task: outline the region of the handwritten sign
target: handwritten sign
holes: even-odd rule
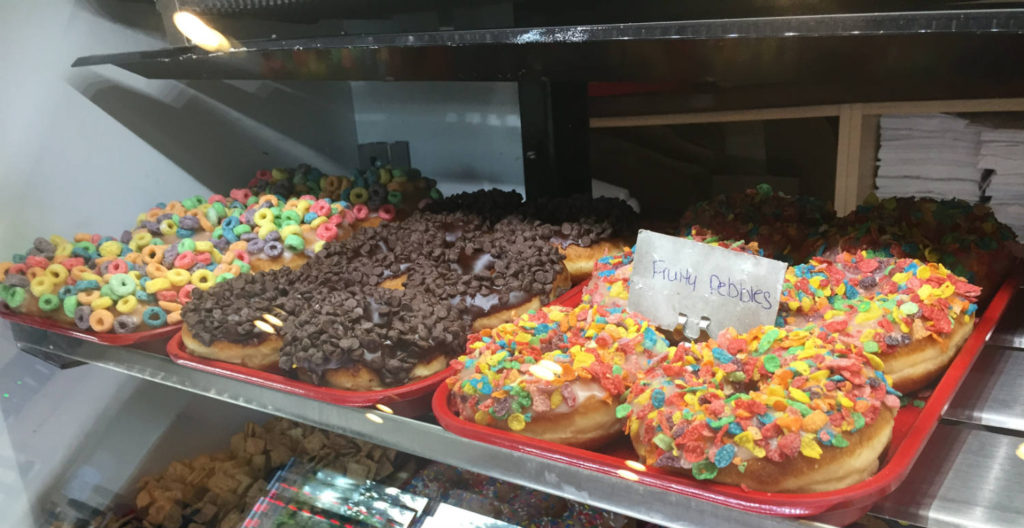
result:
[[[696,337],[695,327],[701,320],[711,336],[730,326],[742,332],[759,325],[771,325],[775,323],[783,281],[787,265],[782,262],[686,239],[641,230],[638,235],[630,284],[629,309],[644,315],[662,329],[673,329],[685,320],[684,331],[690,337]]]

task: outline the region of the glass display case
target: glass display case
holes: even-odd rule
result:
[[[111,281],[110,261],[140,249],[132,230],[152,221],[157,237],[184,239],[206,228],[181,224],[181,217],[216,209],[211,194],[240,217],[283,179],[309,202],[288,233],[280,220],[273,235],[315,256],[337,232],[315,244],[316,228],[402,215],[403,197],[417,206],[455,193],[493,187],[522,193],[532,203],[583,194],[620,197],[639,210],[639,226],[674,234],[687,206],[761,181],[833,203],[841,216],[855,210],[874,188],[882,116],[947,112],[964,114],[1024,112],[1019,51],[1024,48],[1024,11],[1017,2],[758,2],[680,3],[567,2],[557,7],[534,1],[438,2],[253,2],[61,0],[43,5],[0,6],[0,31],[22,45],[5,66],[0,173],[8,208],[0,216],[0,258],[16,257],[2,269],[4,322],[0,322],[0,497],[5,498],[4,527],[433,527],[578,526],[610,528],[661,526],[1018,526],[1024,510],[1013,494],[1024,482],[1021,406],[1024,339],[1024,296],[1019,295],[1020,254],[1003,254],[982,266],[1005,272],[978,313],[974,329],[942,378],[907,395],[878,479],[825,494],[764,493],[676,476],[640,463],[625,436],[599,452],[539,443],[453,416],[448,397],[448,369],[396,391],[324,391],[303,374],[248,369],[192,354],[168,317],[192,297],[159,298],[164,319],[152,335],[97,333],[89,314],[108,309],[94,303],[76,328],[79,291],[37,288],[69,315],[59,324],[20,312],[10,289],[31,290],[34,278],[10,271],[61,243],[90,245],[105,267],[96,283]],[[208,239],[174,247],[176,256],[219,238],[250,241],[267,235],[214,213]],[[343,196],[369,212],[345,221],[348,200],[324,198],[327,174],[354,175]],[[173,17],[187,10],[224,41],[202,50],[201,36]],[[353,187],[383,187],[393,181],[428,182],[360,200]],[[286,326],[269,311],[256,319],[269,335]],[[227,278],[233,281],[252,267],[240,251]],[[546,300],[575,307],[584,279],[563,298]],[[182,214],[145,216],[176,199]],[[102,243],[119,242],[116,254],[99,256]],[[58,282],[72,288],[72,265]]]

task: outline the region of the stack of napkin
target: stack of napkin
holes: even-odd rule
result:
[[[878,156],[877,193],[880,197],[903,196],[917,196],[941,199],[958,198],[974,202],[980,199],[982,192],[980,186],[984,169],[978,166],[982,127],[971,124],[967,119],[943,114],[881,116],[880,124],[880,144]]]

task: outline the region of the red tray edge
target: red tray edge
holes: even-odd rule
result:
[[[114,346],[122,346],[168,338],[181,329],[181,323],[161,327],[144,331],[121,334],[112,333],[102,334],[66,327],[53,320],[37,316],[15,313],[5,309],[0,309],[0,318],[16,323],[74,338],[90,342]]]
[[[834,511],[860,509],[866,512],[872,504],[891,492],[903,482],[938,423],[939,419],[967,375],[1016,291],[1020,280],[1018,276],[1011,276],[1004,282],[967,340],[936,386],[903,440],[882,469],[865,481],[836,491],[805,494],[746,492],[737,487],[717,484],[702,484],[680,476],[634,471],[642,484],[750,512],[786,517],[813,517]],[[454,434],[500,447],[511,449],[553,461],[582,467],[608,475],[622,477],[617,471],[629,468],[615,457],[531,438],[465,421],[455,416],[448,405],[449,388],[446,383],[441,383],[431,401],[433,411],[440,425]],[[715,488],[733,488],[738,495],[727,494],[727,490]]]
[[[392,404],[420,397],[430,393],[436,385],[454,373],[454,369],[450,366],[430,376],[405,385],[377,391],[348,391],[327,387],[317,386],[270,372],[261,371],[242,366],[194,356],[185,351],[181,331],[171,338],[167,345],[167,354],[174,363],[190,368],[317,400],[340,405],[359,407],[367,407],[379,404]]]

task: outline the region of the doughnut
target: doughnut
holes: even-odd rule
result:
[[[885,256],[901,258],[912,258],[931,263],[941,263],[954,274],[982,287],[981,303],[987,302],[1012,270],[1018,268],[1024,252],[1012,229],[998,220],[988,206],[955,199],[941,200],[926,198],[888,198],[880,200],[873,193],[855,210],[838,219],[826,235],[832,253],[858,251],[868,249],[884,252]]]
[[[0,290],[0,298],[8,308],[19,313],[51,319],[62,325],[98,333],[124,333],[142,327],[146,329],[164,326],[174,320],[181,305],[169,304],[160,312],[165,315],[144,320],[145,310],[159,306],[157,295],[171,294],[177,300],[179,284],[170,281],[188,278],[188,271],[177,269],[169,271],[157,262],[144,263],[142,253],[131,248],[130,240],[151,242],[155,239],[124,234],[120,239],[83,233],[76,236],[78,242],[74,244],[61,237],[37,238],[26,252],[14,256],[14,261],[23,261],[25,265],[8,264],[2,280],[4,288]],[[90,309],[83,315],[78,315],[83,307]],[[162,254],[163,249],[148,256]]]
[[[519,320],[468,336],[466,354],[451,362],[460,372],[447,381],[456,414],[463,419],[557,443],[583,447],[596,447],[620,435],[622,426],[618,405],[635,373],[643,371],[670,350],[668,342],[645,321],[617,308],[596,308],[581,304],[574,308],[551,306],[523,315]]]
[[[404,384],[443,370],[460,351],[470,328],[500,324],[549,302],[571,285],[558,251],[542,237],[544,231],[526,223],[487,227],[480,219],[469,215],[417,213],[400,223],[383,225],[377,229],[357,231],[350,239],[330,244],[298,270],[282,269],[216,285],[205,291],[193,291],[193,299],[182,311],[185,327],[202,349],[185,343],[190,351],[205,357],[246,364],[266,364],[275,350],[279,353],[278,366],[285,372],[312,383],[348,390],[373,390]],[[279,317],[282,325],[274,329],[260,319],[265,313]],[[253,359],[246,359],[246,350],[252,349]]]
[[[709,229],[723,239],[756,241],[766,257],[784,261],[791,264],[803,262],[824,250],[826,242],[824,231],[836,219],[831,204],[810,197],[800,196],[793,197],[774,191],[766,183],[744,192],[718,196],[711,200],[699,203],[688,210],[680,221],[680,232],[684,237],[702,229]]]
[[[900,399],[865,355],[819,328],[796,329],[761,326],[741,335],[730,327],[715,339],[676,349],[664,363],[645,373],[629,392],[627,432],[643,464],[695,477],[765,492],[806,493],[840,489],[865,479],[877,471],[879,458],[889,441]]]
[[[631,245],[635,237],[638,218],[636,213],[626,202],[617,199],[576,196],[569,198],[547,198],[523,203],[520,193],[492,189],[457,194],[426,206],[425,210],[433,212],[462,212],[479,216],[490,224],[527,221],[545,229],[547,239],[560,250],[574,284],[589,278],[597,260],[609,254],[621,251],[622,246]]]
[[[797,326],[812,324],[821,326],[841,340],[872,356],[877,355],[885,365],[885,373],[892,378],[892,386],[901,393],[921,389],[941,374],[955,356],[973,328],[980,289],[952,273],[940,263],[926,263],[911,259],[879,258],[868,252],[838,254],[834,259],[816,258],[805,264],[789,268],[783,286],[780,317],[782,323]]]
[[[638,215],[625,201],[611,198],[595,198],[584,196],[576,196],[568,198],[544,198],[526,203],[522,215],[556,227],[550,239],[565,257],[565,262],[575,284],[590,278],[596,261],[634,243],[638,224]]]
[[[271,194],[287,198],[308,195],[324,200],[342,201],[366,206],[368,214],[355,223],[359,227],[375,227],[384,222],[405,218],[418,209],[423,200],[441,196],[434,179],[423,177],[418,169],[404,169],[377,164],[373,167],[355,172],[352,176],[326,175],[318,169],[305,164],[301,164],[294,168],[279,168],[268,171],[259,171],[256,178],[249,182],[248,190],[254,195]]]
[[[135,228],[123,232],[119,238],[81,233],[70,242],[60,237],[37,238],[30,249],[2,265],[0,279],[5,285],[0,299],[7,308],[25,314],[53,319],[64,325],[82,327],[73,317],[80,303],[95,309],[115,308],[122,321],[92,326],[92,331],[125,333],[126,329],[149,329],[179,322],[178,306],[189,299],[191,288],[205,289],[238,275],[284,267],[299,268],[328,242],[349,238],[356,228],[377,226],[383,221],[392,221],[429,196],[441,197],[434,181],[420,176],[418,171],[379,167],[357,178],[368,190],[368,203],[359,205],[365,212],[357,219],[350,204],[322,194],[319,181],[331,181],[336,190],[353,186],[336,177],[332,180],[307,165],[294,170],[260,171],[249,189],[233,189],[226,197],[215,193],[208,198],[197,196],[157,205],[138,216]],[[173,307],[154,305],[157,301],[177,303]]]

